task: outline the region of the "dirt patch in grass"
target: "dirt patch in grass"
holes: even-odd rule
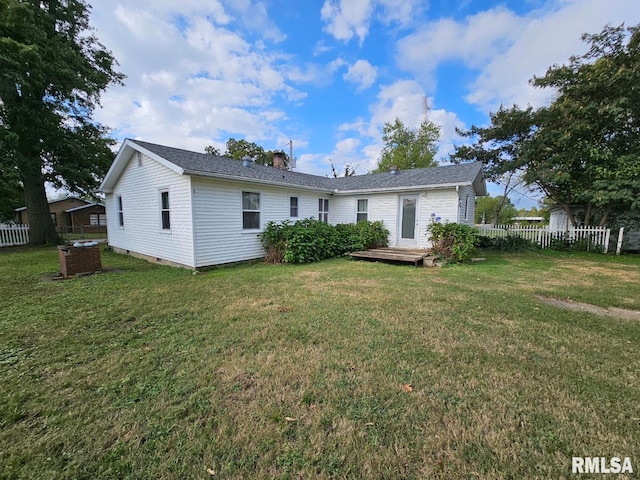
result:
[[[640,321],[640,311],[636,310],[631,310],[613,307],[605,308],[590,304],[581,302],[569,301],[546,297],[540,296],[536,296],[537,299],[549,305],[564,309],[592,313],[598,315],[612,317],[625,320],[636,320]]]

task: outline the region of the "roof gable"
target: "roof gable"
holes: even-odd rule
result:
[[[443,188],[464,185],[472,185],[478,195],[486,195],[486,190],[480,162],[400,171],[396,174],[386,173],[359,175],[337,178],[331,178],[279,169],[272,167],[254,164],[246,168],[242,162],[233,159],[201,153],[135,140],[127,139],[121,147],[99,190],[106,193],[111,192],[120,176],[137,151],[146,155],[180,175],[192,175],[308,189],[322,191],[326,193],[341,194],[408,190],[422,188]]]

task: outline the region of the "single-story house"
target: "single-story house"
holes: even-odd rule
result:
[[[622,247],[622,251],[632,252],[636,252],[640,251],[640,211],[627,210],[625,211],[614,212],[610,215],[606,226],[611,229],[611,233],[609,247],[609,251],[615,251],[617,244],[620,227],[624,227]],[[560,205],[554,205],[550,210],[549,229],[559,231],[566,231],[573,228],[572,223],[564,207]],[[580,206],[574,206],[574,214],[579,222],[584,213],[584,207]]]
[[[78,198],[68,197],[60,200],[49,202],[49,208],[52,219],[58,233],[106,233],[107,223],[105,206],[99,203],[89,202]],[[20,224],[28,225],[28,216],[26,207],[22,207],[15,210],[15,223]]]
[[[435,216],[443,220],[473,225],[476,196],[487,194],[481,163],[473,163],[336,178],[313,175],[164,146],[127,138],[123,143],[100,188],[105,196],[110,247],[114,250],[173,265],[196,268],[260,258],[264,256],[260,235],[267,222],[316,218],[331,224],[354,223],[359,220],[382,221],[390,232],[389,245],[397,247],[428,248],[427,227]]]

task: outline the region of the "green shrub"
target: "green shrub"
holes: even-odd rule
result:
[[[470,259],[479,241],[478,230],[467,225],[446,222],[442,223],[438,220],[433,220],[428,228],[429,239],[432,243],[432,252],[449,262],[463,262]]]
[[[281,224],[269,221],[261,237],[263,246],[266,251],[265,260],[272,263],[309,263],[346,254],[350,252],[387,245],[389,232],[380,221],[376,222],[359,222],[355,224],[342,224],[333,226],[315,219],[306,219],[293,223],[285,220]]]
[[[595,242],[594,238],[590,236],[590,237],[586,239],[572,240],[563,234],[556,238],[552,238],[549,245],[550,249],[558,251],[581,251],[585,252],[588,251],[596,253],[603,253],[604,251],[603,247]]]
[[[355,224],[339,224],[335,226],[340,236],[340,242],[342,249],[341,254],[357,251],[380,247],[388,245],[388,238],[389,232],[384,226],[383,221],[369,222],[362,221]]]
[[[523,238],[517,235],[508,235],[504,237],[492,237],[481,236],[478,245],[480,248],[493,249],[505,252],[520,252],[536,250],[540,248],[536,242]]]

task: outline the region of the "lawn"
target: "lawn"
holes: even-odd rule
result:
[[[56,249],[22,249],[0,250],[0,478],[77,479],[173,478],[352,478],[356,479],[483,478],[571,478],[572,456],[631,457],[635,476],[640,468],[640,322],[562,309],[541,302],[536,295],[640,311],[640,258],[571,254],[487,254],[487,261],[464,266],[428,269],[338,259],[305,266],[253,264],[219,269],[199,274],[103,252],[103,263],[111,272],[65,281],[49,280],[58,269]]]

